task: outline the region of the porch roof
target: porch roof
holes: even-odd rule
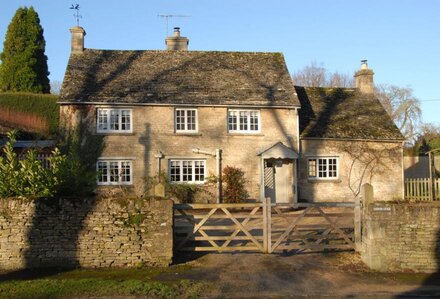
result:
[[[277,142],[269,147],[264,149],[260,151],[257,155],[261,156],[264,159],[298,159],[298,154],[292,149],[288,147],[281,142]]]

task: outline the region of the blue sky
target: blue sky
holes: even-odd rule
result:
[[[366,1],[332,0],[264,0],[128,0],[124,1],[108,0],[79,1],[51,0],[7,0],[0,4],[0,36],[3,41],[9,23],[18,7],[32,5],[39,14],[44,31],[51,80],[62,80],[70,51],[70,28],[76,24],[70,4],[80,3],[82,18],[79,24],[87,30],[86,47],[104,49],[164,49],[165,21],[157,14],[184,14],[189,18],[169,18],[169,33],[174,26],[180,26],[183,35],[190,39],[190,50],[263,51],[283,51],[291,74],[314,61],[323,64],[328,70],[351,74],[360,67],[360,59],[368,59],[369,65],[375,72],[375,83],[380,84],[384,83],[413,88],[415,95],[421,100],[424,121],[440,123],[440,93],[439,89],[440,55],[440,0],[372,0]]]

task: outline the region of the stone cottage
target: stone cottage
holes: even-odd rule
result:
[[[245,172],[248,192],[256,201],[266,196],[278,203],[294,202],[299,200],[316,201],[351,201],[358,193],[361,184],[369,182],[376,188],[380,200],[402,197],[403,191],[402,153],[403,137],[372,92],[373,88],[373,73],[364,62],[361,70],[356,73],[356,88],[348,89],[311,88],[294,86],[281,53],[202,51],[188,51],[188,38],[180,36],[180,28],[175,28],[174,35],[166,39],[167,50],[128,51],[85,49],[84,44],[85,31],[80,27],[73,27],[72,32],[72,51],[67,67],[59,101],[63,125],[71,128],[84,123],[92,135],[101,137],[105,146],[96,162],[98,188],[102,190],[123,186],[134,191],[145,189],[145,178],[164,172],[171,183],[205,184],[211,174],[221,181],[221,169],[228,165],[241,168]],[[221,202],[221,184],[217,183],[217,191],[206,201]]]

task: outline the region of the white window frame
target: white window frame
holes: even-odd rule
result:
[[[197,133],[198,131],[198,110],[195,108],[175,108],[174,113],[174,124],[175,132],[178,133]],[[188,129],[189,124],[188,119],[188,111],[194,111],[195,113],[195,129]],[[183,118],[184,122],[183,123],[184,129],[177,129],[178,123],[177,124],[178,118],[178,111],[180,111],[184,112]]]
[[[227,116],[227,128],[229,133],[237,133],[256,134],[261,132],[261,115],[260,110],[246,109],[228,109]],[[240,114],[243,113],[247,113],[246,120],[247,118],[247,124],[246,122],[247,128],[245,129],[241,129],[240,126],[240,118],[241,120]],[[251,115],[252,113],[256,113],[258,130],[251,130]],[[236,113],[235,120],[236,129],[231,129],[230,126],[231,122],[230,121],[231,116],[231,112]]]
[[[132,185],[133,179],[133,164],[131,160],[126,160],[106,159],[98,159],[97,164],[96,162],[97,180],[97,184],[105,186],[106,185]],[[110,178],[111,174],[110,170],[111,164],[113,164],[116,163],[118,171],[118,181],[116,181],[112,182]],[[130,180],[128,181],[123,181],[122,170],[123,163],[129,166],[130,176]],[[102,173],[100,173],[100,163],[105,163],[107,171],[106,176],[106,181],[100,181],[100,177],[102,176]]]
[[[339,179],[339,157],[331,156],[319,156],[315,157],[307,157],[307,175],[308,179],[313,180],[335,180]],[[335,160],[337,162],[333,165],[336,167],[335,172],[336,172],[336,176],[330,176],[334,171],[330,170],[330,166],[334,164],[330,164],[331,160]],[[311,167],[311,161],[314,161],[314,171]],[[325,160],[325,166],[320,164]],[[310,176],[313,171],[316,176]],[[325,167],[325,169],[320,169],[320,166]],[[321,176],[325,173],[326,176]]]
[[[128,108],[97,108],[96,113],[97,117],[96,118],[96,125],[97,133],[132,133],[133,131],[133,113],[132,109]],[[128,129],[122,129],[122,121],[123,115],[122,117],[123,112],[125,112],[128,111],[129,113],[129,122],[130,128]],[[119,129],[111,129],[111,124],[112,118],[111,116],[112,112],[118,112],[118,121]],[[106,129],[100,129],[101,119],[104,119],[107,125]],[[105,112],[105,117],[101,118],[102,112]]]
[[[168,162],[168,176],[171,183],[176,184],[188,183],[191,184],[202,184],[206,182],[206,167],[207,169],[206,160],[204,159],[190,159],[182,158],[176,159],[178,158],[174,159],[170,159]],[[191,162],[192,164],[191,168],[192,170],[191,176],[191,180],[184,181],[183,179],[184,173],[183,169],[184,165],[183,166],[184,162]],[[172,163],[175,162],[179,163],[179,174],[180,180],[178,181],[173,180],[173,176],[172,171]],[[195,179],[196,175],[196,162],[203,163],[203,173],[199,173],[198,175],[203,175],[203,180],[196,181]]]

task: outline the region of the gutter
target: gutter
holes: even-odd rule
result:
[[[248,108],[263,108],[270,109],[268,108],[287,109],[300,109],[300,105],[260,105],[238,104],[200,104],[194,103],[194,104],[164,103],[134,103],[124,102],[120,103],[104,102],[86,102],[64,101],[58,101],[57,103],[60,105],[88,105],[111,106],[154,106],[177,107],[217,107]]]

